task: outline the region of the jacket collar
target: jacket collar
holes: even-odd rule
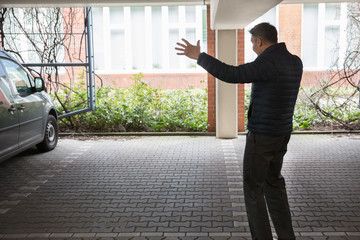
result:
[[[285,49],[286,51],[287,47],[286,49],[286,44],[283,42],[279,43],[277,43],[273,45],[270,46],[263,51],[258,57],[269,54],[271,52],[278,49]]]

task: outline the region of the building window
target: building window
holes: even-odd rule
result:
[[[105,52],[104,54],[105,40],[104,22],[103,15],[103,9],[101,8],[92,8],[93,20],[94,23],[96,20],[96,24],[93,24],[94,41],[94,45],[96,46],[94,49],[94,55],[96,56],[95,67],[96,70],[105,68]]]
[[[190,42],[194,44],[195,44],[197,40],[196,29],[196,10],[195,6],[186,6],[185,9],[185,38]],[[187,58],[186,59],[186,68],[196,68],[196,62]]]
[[[152,49],[151,47],[152,53],[152,68],[155,69],[161,69],[163,66],[163,61],[162,54],[153,54],[156,53],[161,53],[162,51],[163,42],[162,35],[162,11],[161,7],[152,7]]]
[[[125,69],[126,65],[125,58],[126,60],[125,43],[125,11],[123,7],[115,7],[113,8],[106,9],[105,13],[110,17],[106,17],[103,28],[104,28],[106,34],[110,41],[109,45],[106,40],[105,45],[106,47],[110,46],[112,49],[106,49],[105,54],[110,54],[110,56],[104,56],[111,61],[111,64],[105,66],[111,66],[112,69]],[[109,26],[109,30],[106,29],[105,26]],[[97,22],[95,18],[95,24]],[[105,37],[105,40],[108,39]]]
[[[347,15],[346,11],[347,5],[346,3],[322,3],[318,4],[304,4],[303,7],[302,40],[302,57],[305,69],[312,70],[326,70],[339,67],[343,62],[346,45],[346,35]]]
[[[303,14],[302,21],[303,19],[302,28],[302,55],[303,63],[305,68],[313,67],[317,66],[317,55],[318,43],[317,39],[318,39],[317,35],[318,31],[318,4],[303,4]]]
[[[169,29],[169,44],[171,47],[175,47],[176,46],[176,42],[178,42],[180,37],[179,31],[180,30],[176,28],[173,28]],[[179,56],[176,55],[175,51],[170,51],[169,58],[169,65],[170,69],[174,69],[179,68],[179,65],[180,61]]]
[[[145,26],[145,8],[143,7],[131,7],[131,35],[132,63],[132,69],[136,70],[137,69],[144,69],[145,67],[145,56],[144,58],[145,53],[146,45],[145,47],[146,42],[146,38],[144,26]]]
[[[159,72],[179,72],[186,71],[203,72],[202,68],[197,67],[196,62],[177,55],[175,49],[176,44],[181,38],[185,38],[195,44],[198,39],[202,42],[202,50],[206,51],[206,40],[204,37],[204,27],[206,32],[206,25],[203,24],[203,15],[205,12],[203,6],[163,6],[161,7],[115,7],[93,8],[94,20],[94,42],[95,62],[96,70],[101,73],[128,73],[141,71],[146,73]]]

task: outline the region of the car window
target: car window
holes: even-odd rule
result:
[[[9,86],[6,80],[6,75],[0,63],[0,112],[5,111],[9,108],[11,104],[12,94]]]
[[[16,63],[12,61],[3,58],[2,62],[5,68],[10,80],[16,88],[17,92],[21,95],[24,95],[32,93],[32,89],[31,85],[30,80],[26,71],[22,69],[22,67]]]
[[[2,81],[4,80],[0,78],[0,108],[4,107],[5,108],[9,108],[11,104],[10,100],[12,96],[11,95],[8,87],[6,83],[6,82]],[[0,111],[1,113],[1,109]]]

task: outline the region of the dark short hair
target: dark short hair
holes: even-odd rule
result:
[[[264,42],[271,43],[277,43],[278,39],[277,36],[277,32],[276,28],[272,25],[266,22],[264,22],[255,26],[249,31],[252,36],[256,38],[261,38]]]

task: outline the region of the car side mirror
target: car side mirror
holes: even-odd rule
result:
[[[35,84],[35,88],[36,92],[40,92],[44,90],[46,90],[45,87],[44,80],[40,77],[36,77],[34,78]]]

